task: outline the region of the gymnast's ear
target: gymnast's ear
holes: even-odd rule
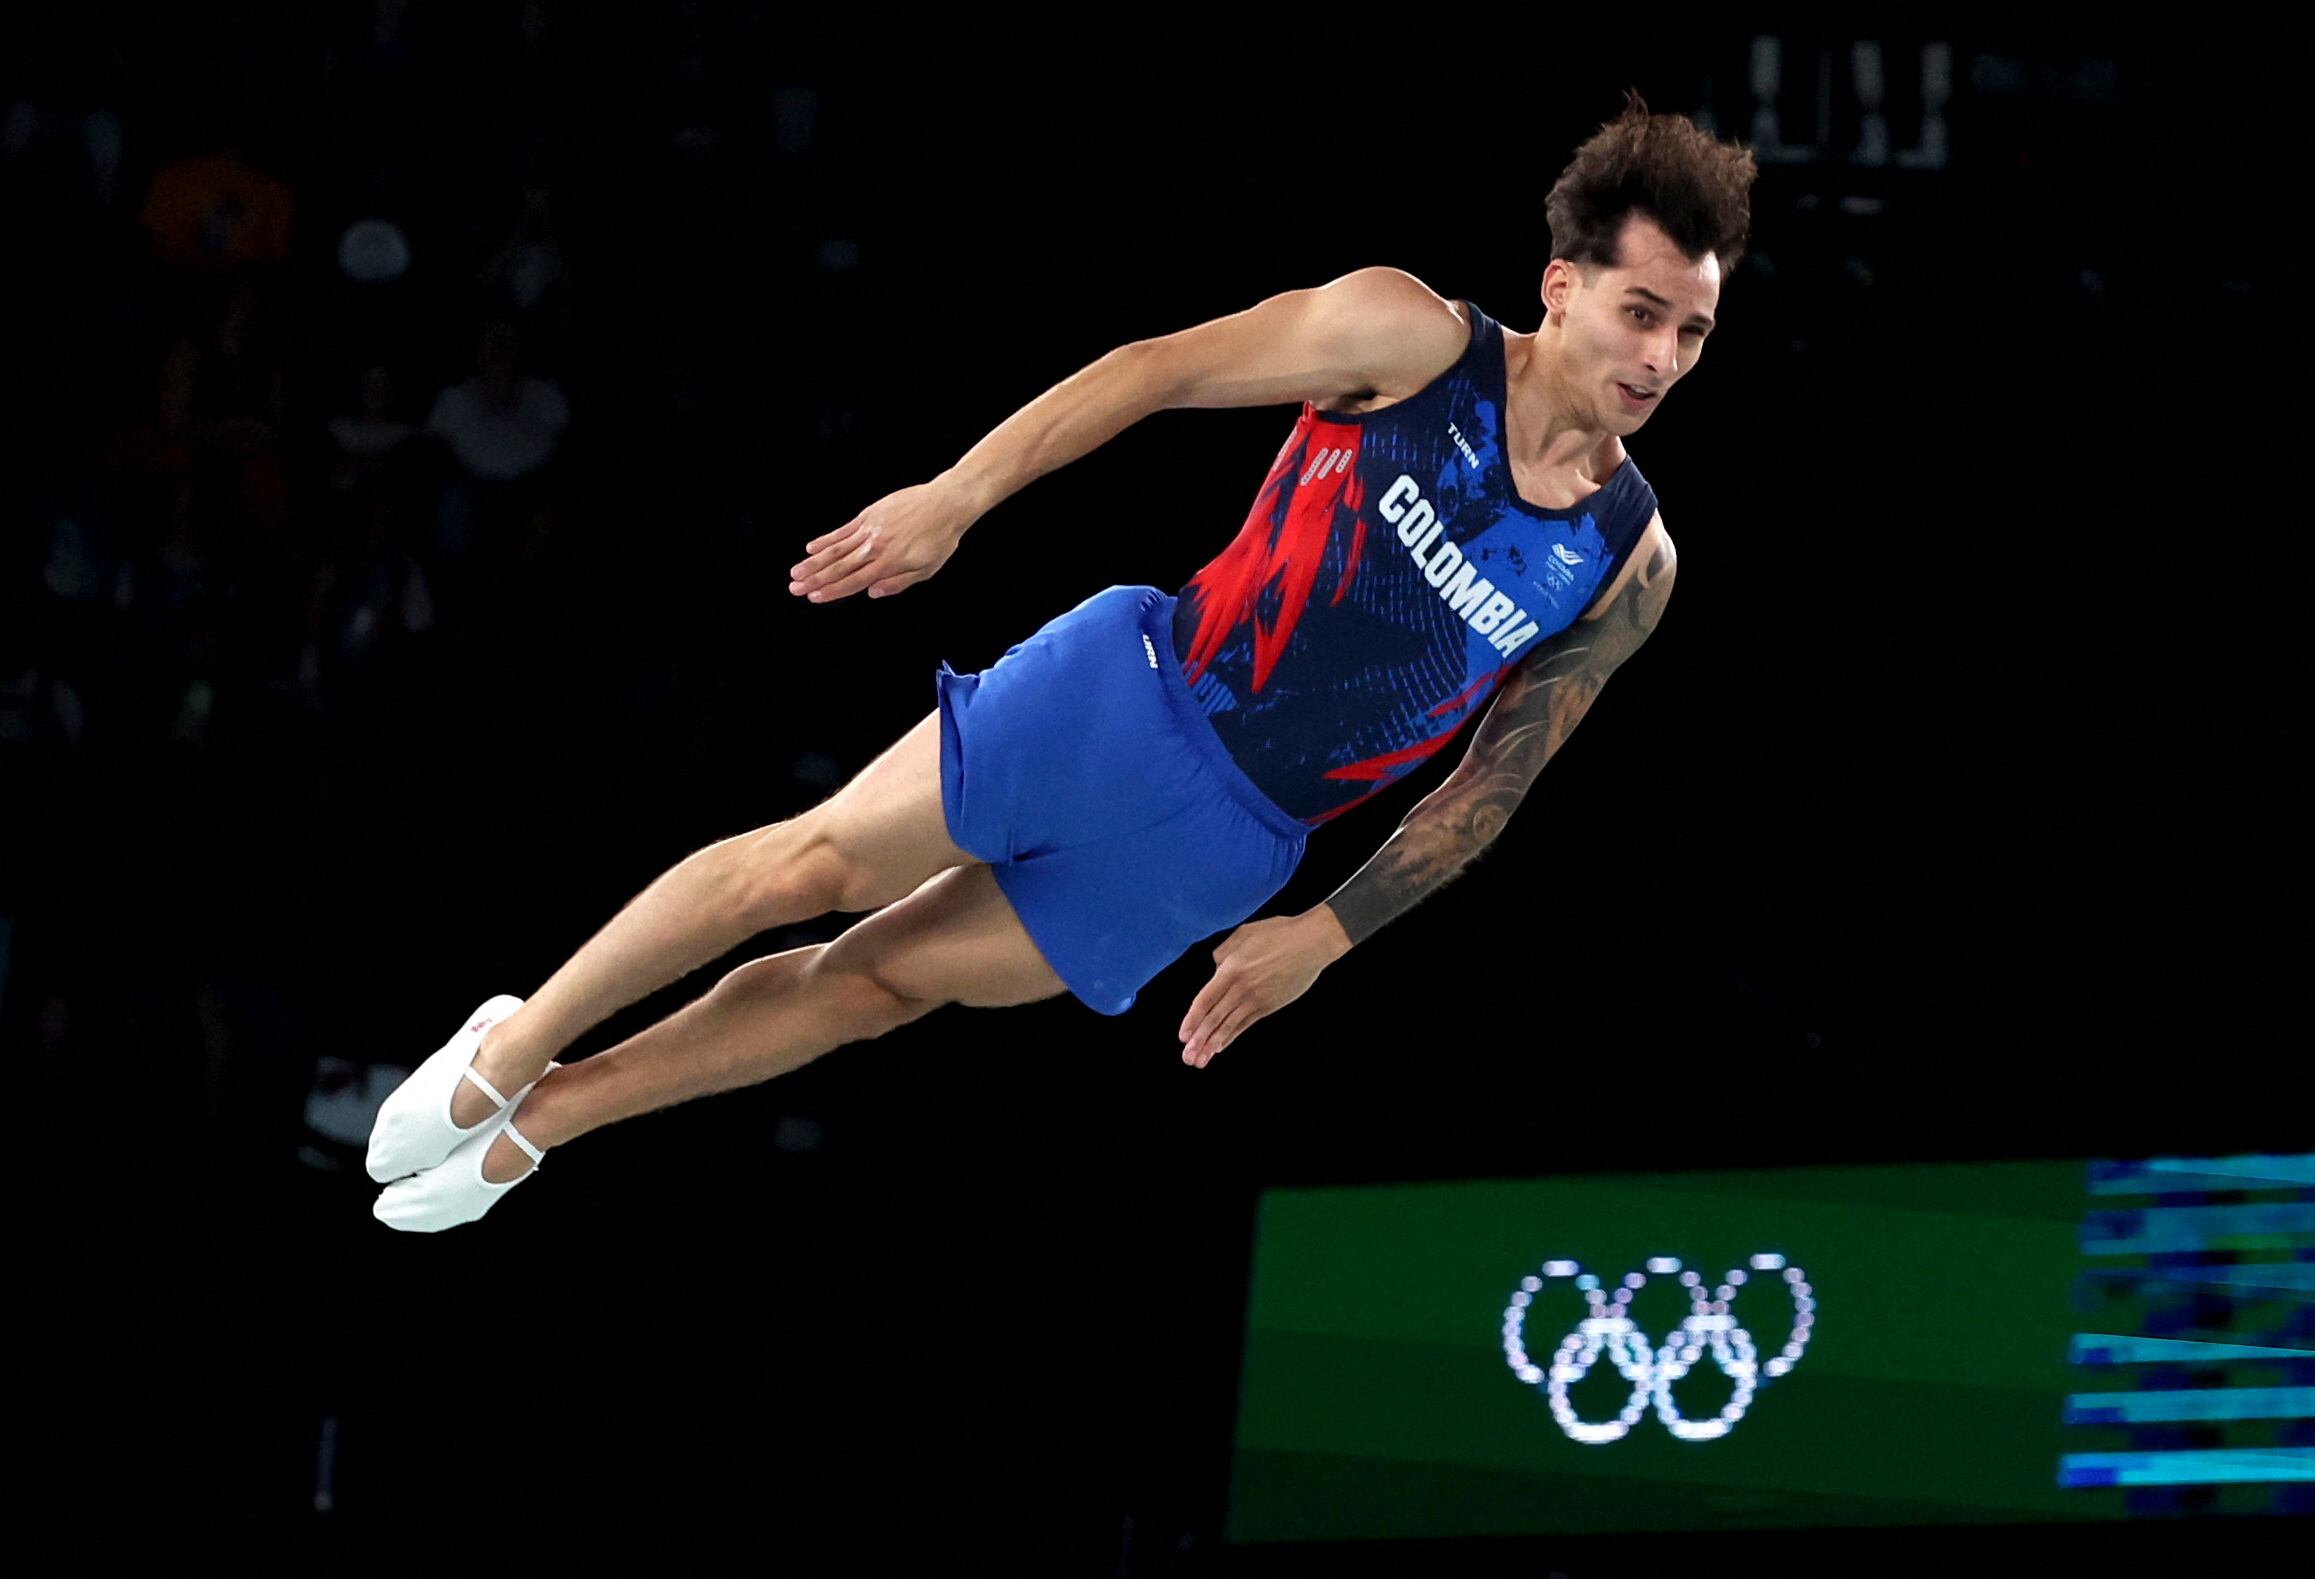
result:
[[[1554,313],[1564,313],[1573,295],[1596,284],[1598,265],[1579,264],[1563,258],[1553,258],[1546,268],[1538,292],[1548,317]]]

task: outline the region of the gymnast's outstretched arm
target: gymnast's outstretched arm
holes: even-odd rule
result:
[[[1247,310],[1173,334],[1123,345],[1053,387],[1006,419],[938,478],[885,495],[844,525],[806,543],[806,557],[791,569],[790,593],[821,603],[866,590],[872,597],[895,593],[938,573],[973,522],[1031,481],[1084,455],[1157,410],[1334,401],[1372,393],[1410,394],[1453,363],[1468,342],[1469,328],[1448,303],[1400,269],[1360,269],[1323,286],[1278,294]]]

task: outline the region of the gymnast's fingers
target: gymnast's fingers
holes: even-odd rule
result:
[[[816,603],[830,601],[854,594],[893,574],[898,567],[891,563],[889,555],[871,545],[862,549],[831,572],[837,579],[826,580],[808,595],[808,600]]]
[[[858,520],[845,527],[807,543],[807,556],[791,568],[791,591],[808,590],[812,580],[858,549],[861,534]]]
[[[858,579],[863,572],[875,570],[881,562],[876,535],[871,531],[864,531],[855,538],[829,547],[813,558],[809,572],[791,582],[790,591],[809,595],[811,601],[822,601],[858,590],[865,583]]]
[[[862,516],[855,516],[851,521],[808,542],[805,546],[808,555],[816,553],[823,548],[846,538],[856,531],[861,524]]]

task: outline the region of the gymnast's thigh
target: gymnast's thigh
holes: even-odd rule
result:
[[[873,979],[898,998],[929,1007],[953,1002],[973,1007],[1003,1007],[1046,999],[1068,990],[1035,945],[986,864],[975,862],[939,872],[910,894],[860,921],[828,945],[815,962],[816,970],[858,973]]]

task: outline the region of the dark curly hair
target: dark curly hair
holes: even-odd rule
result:
[[[1688,258],[1717,254],[1724,276],[1733,272],[1743,254],[1749,228],[1749,192],[1758,170],[1753,153],[1741,144],[1716,139],[1679,114],[1651,114],[1637,89],[1628,89],[1625,110],[1580,147],[1545,199],[1553,256],[1584,267],[1619,265],[1616,242],[1628,215],[1639,210],[1657,223]]]

